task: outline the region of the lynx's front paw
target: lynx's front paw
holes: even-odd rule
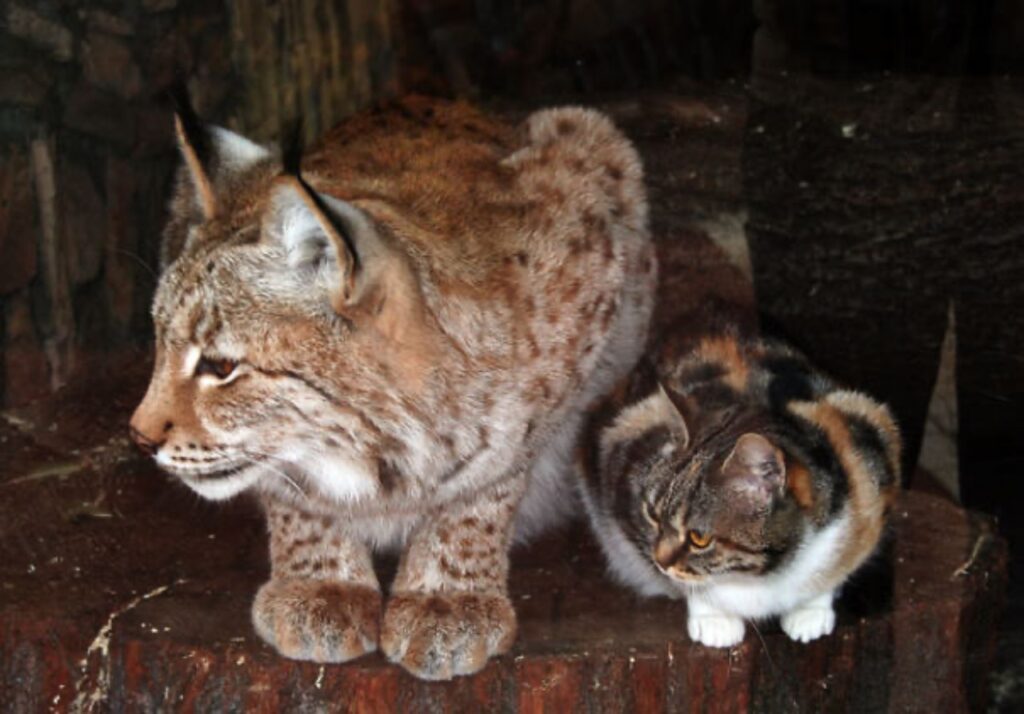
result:
[[[381,649],[388,659],[401,665],[415,676],[430,680],[445,680],[479,671],[491,656],[506,652],[513,645],[516,629],[516,616],[511,602],[504,595],[464,593],[399,593],[390,597],[385,614],[381,636]]]
[[[835,613],[831,606],[825,607],[806,607],[793,610],[782,616],[780,623],[783,630],[791,639],[805,643],[831,633],[835,625]]]
[[[273,579],[262,586],[255,599],[252,610],[252,619],[257,633],[285,657],[318,662],[345,662],[377,649],[382,596],[377,590],[366,586],[347,583],[295,578],[291,579]]]
[[[691,639],[706,646],[722,648],[735,646],[743,640],[745,627],[742,619],[724,614],[709,614],[705,615],[691,615],[688,619],[688,632]]]

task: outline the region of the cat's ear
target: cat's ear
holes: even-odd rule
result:
[[[371,217],[350,203],[315,191],[299,177],[284,175],[271,191],[270,199],[263,221],[264,240],[275,242],[283,248],[291,270],[308,275],[326,290],[332,306],[337,313],[350,316],[361,306],[375,315],[380,314],[385,300],[401,302],[410,296],[408,266],[382,237]]]
[[[720,472],[724,484],[756,510],[767,507],[773,498],[784,489],[786,473],[783,452],[764,436],[756,433],[745,433],[737,440],[733,449],[722,465]]]
[[[663,385],[658,382],[657,403],[663,421],[668,427],[678,447],[683,450],[689,445],[690,435],[684,415],[678,406],[671,398]]]

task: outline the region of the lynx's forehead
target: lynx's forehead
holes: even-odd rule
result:
[[[153,319],[158,332],[165,334],[168,338],[200,345],[209,343],[217,333],[228,327],[233,315],[253,310],[253,283],[258,284],[262,251],[253,246],[230,244],[190,251],[179,257],[167,270],[160,280],[153,306]]]

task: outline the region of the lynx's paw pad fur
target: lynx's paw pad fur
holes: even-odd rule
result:
[[[283,656],[294,659],[336,663],[350,660],[377,649],[381,608],[381,595],[375,588],[347,583],[295,578],[291,579],[274,579],[264,584],[256,595],[252,610],[252,619],[257,633]]]
[[[835,611],[830,607],[809,607],[795,609],[782,616],[780,623],[783,630],[791,639],[805,643],[829,634],[833,631],[835,624]]]
[[[490,657],[507,652],[514,640],[516,631],[516,616],[511,602],[504,595],[469,593],[400,593],[390,597],[385,614],[381,636],[381,648],[389,660],[399,664],[415,676],[430,680],[445,680],[474,673],[482,669]]]

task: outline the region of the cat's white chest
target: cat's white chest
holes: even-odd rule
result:
[[[791,562],[772,575],[759,577],[739,576],[721,581],[705,587],[695,588],[687,592],[688,599],[697,599],[718,610],[743,618],[764,618],[790,611],[828,591],[830,587],[826,581],[840,550],[848,516],[844,515],[818,533],[808,535],[805,542]]]

